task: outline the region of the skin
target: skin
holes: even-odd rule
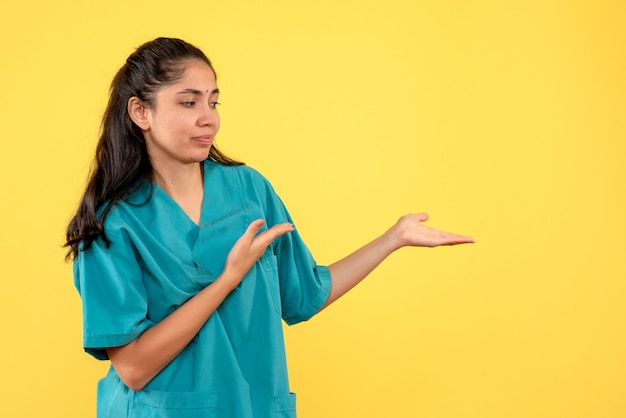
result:
[[[145,138],[147,151],[155,174],[155,180],[183,209],[194,222],[199,222],[201,204],[203,195],[201,167],[199,163],[206,159],[211,146],[220,127],[220,119],[216,108],[219,95],[214,72],[205,62],[194,60],[186,64],[183,76],[179,81],[171,85],[163,87],[156,92],[152,107],[135,97],[131,98],[128,103],[128,111],[132,121],[141,128]]]
[[[216,105],[219,93],[214,73],[209,66],[200,61],[187,61],[182,79],[158,91],[152,107],[135,97],[129,100],[127,110],[133,122],[142,129],[155,175],[154,179],[181,207],[194,222],[199,223],[203,192],[201,163],[206,157],[220,126]],[[180,353],[229,294],[236,287],[275,238],[293,231],[293,226],[287,223],[272,226],[262,233],[258,233],[265,221],[259,219],[252,222],[230,251],[222,274],[213,282],[164,319],[127,345],[107,348],[108,356],[121,379],[131,389],[139,391]],[[407,246],[432,247],[475,242],[472,238],[433,229],[423,224],[429,218],[426,213],[404,215],[386,232],[351,254],[329,266],[332,282],[330,294],[323,308],[328,306],[355,286],[395,250]]]

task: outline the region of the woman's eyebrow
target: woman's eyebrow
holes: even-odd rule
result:
[[[177,92],[179,93],[176,94],[190,94],[199,96],[203,94],[204,93],[200,90],[189,88]],[[220,92],[218,88],[216,88],[212,91],[211,91],[210,95],[219,94],[219,92]]]

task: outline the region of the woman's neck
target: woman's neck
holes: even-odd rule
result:
[[[203,185],[203,162],[196,163],[160,166],[153,165],[153,181],[157,184],[182,208],[192,221],[199,225],[204,190]]]

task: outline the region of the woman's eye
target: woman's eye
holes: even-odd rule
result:
[[[211,102],[210,101],[209,106],[214,109],[219,105],[221,104],[218,102]]]
[[[195,102],[193,101],[185,101],[187,102],[182,102],[182,105],[187,107],[191,107],[195,105]]]

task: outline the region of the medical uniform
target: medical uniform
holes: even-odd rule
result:
[[[256,171],[246,166],[225,166],[206,160],[204,164],[204,196],[199,227],[157,184],[146,185],[115,205],[105,222],[106,235],[110,242],[108,249],[101,238],[76,257],[74,264],[75,283],[83,301],[84,349],[98,359],[108,359],[104,348],[127,344],[167,316],[217,278],[223,270],[227,254],[252,221],[261,218],[267,222],[263,229],[278,223],[291,222],[290,216],[269,183]],[[297,232],[293,231],[276,239],[242,281],[215,311],[186,348],[141,391],[133,391],[124,385],[112,367],[98,385],[98,418],[188,417],[277,418],[295,417],[295,394],[291,393],[288,382],[281,318],[290,324],[309,319],[323,306],[330,290],[330,276],[327,267],[317,265]]]

